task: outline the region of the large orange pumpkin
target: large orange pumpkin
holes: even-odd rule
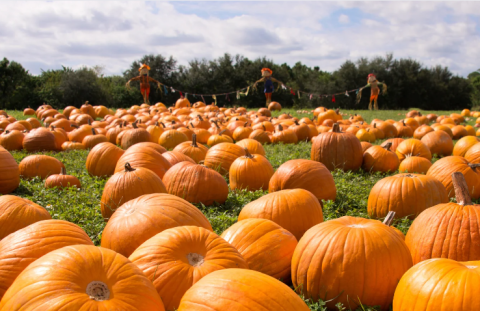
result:
[[[414,156],[413,156],[405,158],[400,164],[399,169],[400,174],[401,173],[411,173],[426,174],[431,166],[432,166],[432,162],[422,157]]]
[[[427,176],[430,176],[440,181],[445,187],[450,198],[455,197],[455,193],[452,180],[452,173],[457,172],[461,172],[465,177],[471,197],[475,199],[480,198],[480,169],[478,164],[470,164],[465,158],[457,156],[449,156],[436,161],[430,168],[427,173]]]
[[[409,269],[402,277],[395,291],[393,302],[393,310],[398,311],[430,311],[439,310],[446,311],[469,310],[480,310],[480,297],[477,291],[477,287],[480,281],[480,261],[472,261],[460,262],[448,259],[430,259],[422,262]]]
[[[265,219],[257,219],[253,218],[240,221],[233,225],[222,233],[221,237],[235,247],[245,259],[250,269],[264,273],[278,279],[285,281],[289,280],[291,267],[291,260],[298,240],[289,232],[272,221]]]
[[[110,176],[114,173],[116,165],[118,161],[125,151],[120,148],[109,142],[105,142],[97,145],[90,151],[87,157],[86,164],[87,170],[91,176],[101,177]]]
[[[224,178],[216,171],[203,165],[193,164],[187,161],[184,161],[172,167],[165,175],[163,180],[165,184],[168,193],[184,199],[191,203],[201,203],[207,206],[211,205],[215,202],[222,204],[227,200],[228,194],[228,186]]]
[[[101,208],[102,216],[107,220],[115,211],[119,207],[123,204],[140,196],[145,194],[158,193],[167,193],[165,186],[160,178],[155,173],[148,169],[142,168],[134,168],[127,162],[124,167],[124,170],[114,174],[106,183],[102,194],[101,203]]]
[[[239,157],[245,155],[244,148],[241,147],[232,143],[220,143],[210,148],[207,153],[205,159],[204,163],[206,166],[216,170],[223,175],[224,174],[228,174],[230,167],[235,160]]]
[[[234,190],[239,189],[237,190],[247,189],[248,191],[267,190],[270,179],[274,173],[274,169],[268,160],[263,156],[259,154],[250,154],[247,148],[244,148],[245,152],[245,156],[238,157],[232,164],[230,167],[229,173],[230,189]]]
[[[65,168],[64,164],[55,158],[50,156],[44,155],[32,155],[26,157],[20,162],[19,167],[20,176],[26,179],[31,179],[37,177],[44,179],[51,175],[58,174],[61,172],[62,167]]]
[[[424,210],[432,206],[442,203],[447,203],[449,200],[446,190],[442,183],[432,177],[416,174],[400,174],[389,177],[387,177],[377,182],[370,192],[368,199],[368,212],[370,217],[375,218],[382,218],[386,216],[389,211],[394,211],[397,218],[410,217],[408,218],[413,219]]]
[[[54,250],[70,245],[84,244],[85,245],[94,245],[88,236],[80,227],[73,223],[61,220],[42,220],[16,231],[0,241],[0,300],[6,291],[17,277],[28,265],[44,255]]]
[[[158,143],[168,150],[173,149],[178,145],[183,142],[185,142],[189,140],[189,138],[183,133],[177,130],[173,130],[171,129],[163,132],[160,137],[158,141]]]
[[[315,225],[323,222],[323,218],[322,205],[312,193],[303,189],[294,189],[292,190],[283,190],[271,193],[260,198],[245,205],[239,215],[238,220],[240,221],[245,219],[254,218],[268,219],[273,221],[293,234],[298,240],[309,229]]]
[[[48,129],[44,128],[39,128],[33,130],[25,135],[23,142],[23,148],[28,152],[36,152],[45,150],[46,151],[52,151],[57,149],[55,137]]]
[[[465,180],[461,172],[454,172],[451,178],[453,181],[456,195],[457,203],[451,203],[439,204],[424,211],[416,218],[409,229],[406,238],[406,242],[411,252],[414,263],[433,258],[447,258],[459,261],[463,261],[480,260],[480,227],[477,225],[480,221],[479,217],[480,213],[480,206],[472,203]]]
[[[477,137],[473,136],[465,136],[457,141],[453,149],[453,153],[451,153],[455,156],[465,156],[469,149],[479,142],[480,142],[480,141]]]
[[[51,217],[47,210],[41,206],[26,199],[11,195],[0,196],[0,240],[12,233],[16,231],[41,220],[51,219]]]
[[[270,180],[269,185],[269,192],[272,193],[280,190],[301,188],[309,191],[316,196],[318,200],[335,200],[336,196],[336,189],[335,182],[331,173],[322,163],[314,161],[302,159],[297,159],[295,160],[290,160],[284,163],[279,167]]]
[[[246,138],[236,143],[236,145],[237,145],[243,148],[247,148],[250,154],[258,154],[263,156],[267,156],[265,150],[260,142],[254,139],[248,138]]]
[[[0,146],[0,194],[6,194],[10,193],[16,189],[19,185],[20,181],[20,174],[19,167],[14,158],[7,150]]]
[[[354,310],[361,304],[369,306],[380,306],[381,310],[387,310],[392,302],[395,289],[399,279],[412,265],[410,253],[403,239],[390,227],[376,220],[346,216],[328,221],[315,226],[306,232],[296,247],[292,261],[292,279],[294,288],[312,300],[323,299],[326,303],[327,308],[333,309],[338,302]]]
[[[129,256],[144,242],[155,235],[167,229],[179,226],[197,226],[213,231],[208,219],[203,215],[201,211],[191,204],[180,198],[172,195],[156,193],[154,194],[143,195],[122,205],[116,211],[108,222],[103,232],[102,237],[101,246],[111,249],[125,256]]]
[[[309,308],[301,298],[286,285],[272,277],[256,271],[244,269],[226,269],[213,272],[203,278],[189,289],[182,298],[178,311],[222,310],[249,311],[309,311]]]
[[[452,154],[454,148],[452,138],[445,132],[440,130],[440,131],[435,130],[435,131],[426,134],[421,140],[430,150],[432,154],[436,154],[439,156],[448,156]]]
[[[138,268],[126,258],[111,250],[88,245],[75,245],[61,248],[53,251],[34,261],[18,276],[4,296],[0,303],[0,311],[41,310],[59,311],[64,310],[107,310],[164,311],[164,306],[158,294],[152,284]]]
[[[9,151],[15,150],[19,150],[23,149],[23,144],[24,134],[21,132],[16,130],[12,130],[12,131],[7,130],[0,134],[0,146],[4,148]]]
[[[182,226],[169,229],[157,234],[138,247],[128,258],[143,271],[147,278],[152,281],[167,310],[174,310],[178,308],[182,297],[189,288],[208,274],[218,270],[234,268],[248,269],[248,265],[237,249],[214,233],[204,228],[192,226]]]
[[[360,142],[355,135],[348,133],[341,133],[338,123],[333,126],[332,132],[323,133],[317,136],[313,141],[311,151],[311,160],[323,163],[331,172],[337,168],[346,171],[352,170],[354,171],[359,169],[362,163],[362,147]]]
[[[161,150],[166,150],[162,147],[157,144],[157,147],[153,147],[154,144],[149,142],[144,142],[142,143],[138,143],[126,150],[124,154],[119,158],[115,168],[115,173],[123,171],[126,163],[130,163],[132,167],[139,168],[143,168],[148,169],[156,173],[159,178],[163,178],[164,174],[171,166],[169,162],[162,156]]]
[[[430,161],[432,159],[432,155],[429,148],[418,139],[407,139],[399,144],[395,152],[397,155],[400,162],[402,162],[406,157],[416,156],[423,157]]]
[[[186,155],[182,153],[174,151],[168,151],[162,154],[162,156],[169,162],[172,167],[176,164],[185,161],[196,164],[194,163],[197,163],[192,159]]]
[[[150,133],[145,129],[144,128],[140,128],[138,127],[136,122],[134,122],[133,124],[132,122],[133,129],[126,130],[122,137],[121,142],[121,146],[123,149],[127,149],[132,146],[139,143],[144,142],[151,142],[152,140]]]

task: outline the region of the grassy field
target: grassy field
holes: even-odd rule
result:
[[[77,224],[83,228],[94,242],[98,246],[101,239],[102,231],[105,226],[100,210],[100,200],[106,180],[92,177],[86,172],[85,163],[88,151],[81,150],[77,151],[55,153],[51,152],[43,153],[55,157],[64,163],[69,174],[77,176],[82,184],[82,190],[70,189],[61,191],[56,189],[50,190],[45,189],[42,181],[38,179],[28,180],[22,180],[20,186],[13,194],[26,198],[48,209],[53,218],[66,220]],[[333,175],[337,189],[337,197],[335,201],[324,202],[323,211],[325,220],[333,219],[346,215],[368,218],[367,209],[367,203],[369,192],[378,180],[396,173],[382,174],[371,174],[360,171],[355,173],[350,172],[334,171]],[[225,204],[211,207],[198,206],[210,221],[216,233],[220,234],[227,228],[236,222],[238,215],[244,205],[267,193],[260,191],[255,192],[237,191],[231,191]],[[311,144],[304,142],[294,145],[266,145],[265,148],[267,157],[275,169],[285,162],[292,159],[310,159]],[[376,112],[364,111],[343,111],[345,118],[354,113],[361,114],[368,123],[374,118],[385,119],[402,119],[407,111],[380,111]],[[406,234],[411,222],[407,218],[395,221],[394,225]],[[18,163],[28,155],[25,151],[11,152]],[[309,303],[311,310],[326,310],[322,301],[314,303]],[[313,114],[304,114],[291,110],[284,110],[295,116],[302,117],[311,117]],[[14,111],[7,112],[19,119],[24,119],[20,112]],[[449,114],[458,111],[427,112],[423,113]],[[468,124],[473,124],[475,120],[470,120]]]

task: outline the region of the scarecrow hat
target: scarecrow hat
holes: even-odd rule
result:
[[[373,73],[370,73],[368,76],[368,78],[373,77],[377,78],[375,77],[377,76]]]
[[[271,76],[273,72],[272,71],[271,69],[267,68],[263,68],[261,69],[262,75],[263,76]]]
[[[148,70],[150,70],[150,67],[148,65],[144,64],[142,64],[138,70],[139,71],[140,71],[145,68]]]

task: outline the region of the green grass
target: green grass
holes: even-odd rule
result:
[[[105,226],[100,210],[100,201],[106,180],[92,177],[87,172],[85,166],[88,151],[79,150],[75,151],[56,153],[50,152],[38,154],[51,155],[64,163],[69,174],[77,176],[81,182],[83,188],[79,190],[73,188],[64,190],[50,189],[45,189],[42,181],[38,179],[28,180],[21,180],[20,187],[12,194],[29,199],[38,204],[47,208],[54,219],[66,220],[77,224],[84,229],[96,245],[100,245],[102,231]],[[333,175],[337,189],[337,197],[335,201],[324,202],[323,209],[325,221],[347,215],[369,218],[367,211],[367,204],[369,192],[376,182],[397,172],[387,174],[358,172],[350,172],[334,171]],[[265,192],[231,191],[226,202],[221,205],[207,207],[200,205],[196,205],[207,217],[216,233],[220,234],[235,222],[243,206],[267,193]],[[266,145],[265,148],[267,157],[275,169],[287,161],[293,159],[310,159],[311,143],[302,142],[295,145]],[[370,122],[373,118],[401,120],[407,111],[394,111],[382,110],[377,112],[348,110],[342,112],[348,116],[355,113],[362,115],[366,121]],[[406,234],[411,222],[407,219],[396,220],[394,225]],[[308,301],[311,310],[326,310],[325,306],[323,301],[315,302]],[[25,151],[11,152],[18,163],[28,155]],[[311,117],[312,113],[306,114],[298,113],[290,108],[280,113],[288,112],[297,117]],[[18,119],[26,119],[21,112],[14,111],[7,112]],[[431,112],[438,114],[448,114],[459,111],[444,111],[442,112]],[[361,310],[375,310],[365,307]],[[339,306],[338,310],[344,310],[343,307]],[[273,115],[280,115],[276,111]],[[425,110],[425,114],[431,113]],[[471,125],[473,120],[469,120]]]

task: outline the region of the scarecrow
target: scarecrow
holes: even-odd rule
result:
[[[285,87],[286,86],[282,83],[284,82],[279,81],[272,77],[272,70],[268,68],[263,68],[262,70],[261,68],[262,78],[255,82],[254,87],[255,90],[259,82],[264,82],[264,91],[266,98],[266,107],[267,105],[267,108],[271,101],[272,94],[274,90],[274,86],[273,83],[275,82]]]
[[[387,91],[387,85],[384,83],[378,82],[376,76],[372,73],[368,75],[367,85],[359,89],[357,96],[357,103],[359,103],[362,95],[362,90],[365,88],[369,87],[371,88],[371,92],[369,106],[369,110],[372,110],[372,100],[374,103],[374,109],[378,111],[378,96],[380,93],[380,87],[382,87],[382,91],[385,95]]]
[[[131,79],[126,83],[126,87],[130,89],[130,82],[139,80],[140,82],[140,90],[144,99],[144,103],[150,103],[149,101],[150,87],[150,82],[154,82],[157,83],[157,86],[160,90],[161,83],[152,78],[148,76],[150,68],[147,64],[142,64],[139,69],[140,75]]]

